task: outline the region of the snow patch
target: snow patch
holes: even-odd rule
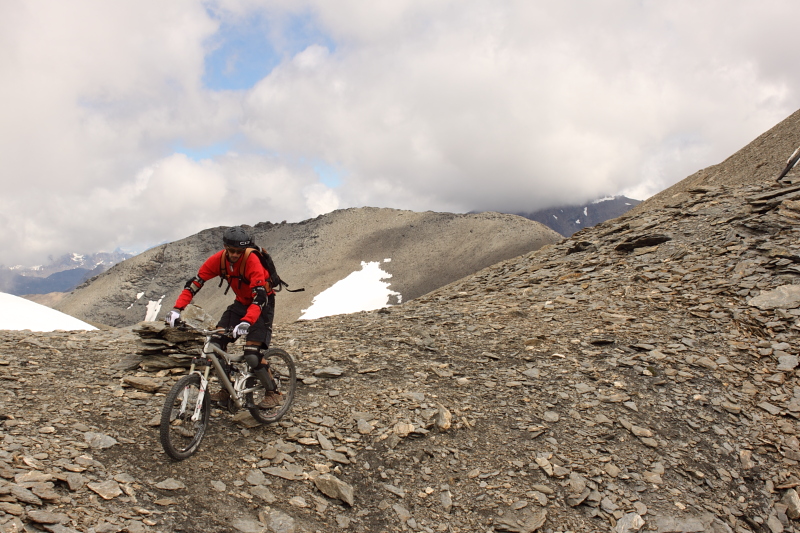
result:
[[[581,225],[581,220],[579,219],[578,219],[574,222],[579,225],[580,223]]]
[[[585,217],[588,217],[588,207],[584,207],[583,212]]]
[[[161,303],[165,295],[161,295],[163,296],[157,301],[148,301],[146,313],[144,320],[147,321],[156,321],[159,313],[161,309]]]
[[[0,293],[0,330],[26,330],[45,332],[59,330],[93,330],[98,329],[78,319],[29,300],[5,293]]]
[[[339,314],[343,314],[378,309],[386,307],[391,297],[396,297],[399,304],[403,300],[400,293],[389,290],[390,283],[382,281],[393,276],[380,268],[380,262],[365,262],[361,261],[361,270],[353,272],[316,296],[308,309],[303,310],[300,320],[309,320]]]
[[[556,215],[552,215],[554,219],[558,220],[558,217]]]

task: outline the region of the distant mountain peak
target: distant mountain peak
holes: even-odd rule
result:
[[[49,264],[32,266],[16,265],[8,267],[0,266],[0,291],[15,295],[42,294],[53,292],[65,292],[70,291],[84,281],[103,272],[112,266],[131,257],[131,254],[117,250],[113,252],[100,252],[92,254],[83,254],[75,252],[65,254],[57,258],[51,258]]]
[[[593,226],[606,221],[620,216],[642,202],[618,194],[618,196],[606,196],[584,204],[562,206],[547,208],[532,212],[514,214],[542,223],[564,236],[567,237],[584,228]]]

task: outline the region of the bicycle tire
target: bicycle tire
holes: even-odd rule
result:
[[[263,410],[257,406],[263,398],[265,393],[264,387],[259,387],[257,391],[246,394],[246,400],[248,409],[255,420],[262,424],[268,424],[277,422],[290,410],[294,399],[296,386],[296,367],[291,357],[286,351],[276,348],[271,348],[265,352],[263,357],[267,359],[272,376],[277,386],[277,390],[281,395],[281,401],[277,406]],[[250,377],[245,385],[249,388],[260,384],[256,378]]]
[[[160,425],[160,439],[163,449],[169,457],[177,461],[184,460],[195,453],[204,437],[208,425],[210,414],[210,401],[207,392],[203,397],[200,420],[192,422],[191,417],[194,411],[201,384],[201,377],[196,374],[190,374],[180,379],[171,389],[167,395],[162,410]]]

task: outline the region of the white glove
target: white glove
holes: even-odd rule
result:
[[[247,336],[248,332],[249,332],[250,324],[246,322],[241,322],[233,329],[232,334],[233,338],[235,339],[241,336]]]
[[[165,316],[165,323],[171,327],[175,326],[176,321],[180,319],[180,310],[172,310]]]

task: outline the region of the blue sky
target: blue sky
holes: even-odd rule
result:
[[[205,69],[203,79],[204,86],[211,90],[245,90],[251,88],[284,61],[313,44],[325,46],[330,50],[334,49],[334,43],[319,28],[314,17],[307,13],[271,14],[267,12],[254,11],[246,16],[231,18],[222,17],[209,10],[209,14],[219,23],[219,31],[209,38],[206,44],[209,50],[204,59]]]
[[[671,2],[601,1],[392,0],[385,2],[249,0],[82,0],[74,4],[51,0],[0,2],[0,102],[0,159],[4,164],[4,193],[0,198],[0,250],[16,264],[41,264],[50,255],[144,248],[216,226],[311,218],[338,208],[367,206],[454,212],[489,210],[523,212],[621,194],[642,200],[702,168],[723,160],[800,107],[800,71],[791,68],[800,38],[794,27],[800,4],[784,0],[675,0]]]

